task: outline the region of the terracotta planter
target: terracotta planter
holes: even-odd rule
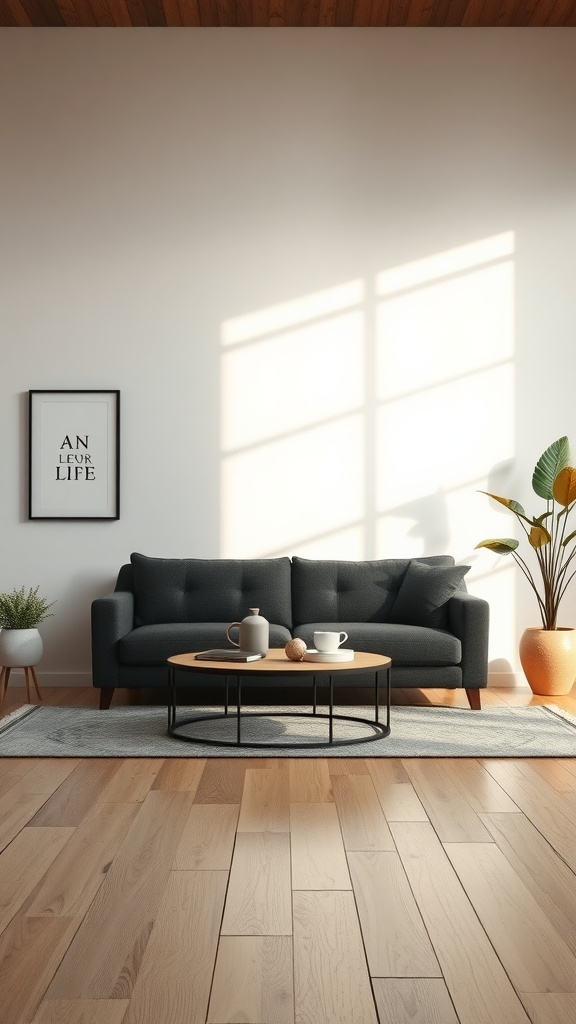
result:
[[[519,651],[521,664],[532,691],[539,695],[563,695],[570,692],[576,678],[576,629],[561,627],[555,630],[545,630],[531,626],[525,630],[520,640]]]

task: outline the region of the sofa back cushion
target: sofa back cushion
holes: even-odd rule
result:
[[[386,559],[370,561],[316,560],[294,557],[292,561],[292,612],[294,627],[305,623],[328,622],[384,622],[388,621],[404,576],[410,564],[411,559]],[[430,565],[454,565],[454,559],[449,555],[421,557],[420,562]]]
[[[240,620],[249,614],[249,608],[258,607],[262,615],[271,622],[291,629],[291,567],[289,558],[265,559],[178,559],[150,557],[135,552],[131,556],[134,579],[135,609],[135,626],[161,623],[192,622],[220,622],[229,623]]]

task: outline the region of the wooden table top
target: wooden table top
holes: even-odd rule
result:
[[[227,673],[232,675],[240,672],[244,673],[269,675],[274,674],[313,674],[323,672],[357,672],[373,670],[391,666],[391,659],[385,656],[356,651],[352,661],[317,662],[307,661],[293,661],[287,658],[283,648],[271,649],[265,658],[249,662],[229,661],[201,661],[196,659],[197,652],[173,656],[167,659],[168,664],[176,668],[194,671]]]

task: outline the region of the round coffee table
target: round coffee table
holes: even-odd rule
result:
[[[232,747],[317,748],[368,742],[388,736],[390,732],[390,680],[391,658],[364,652],[355,652],[354,661],[332,662],[289,661],[282,649],[272,649],[264,659],[249,662],[197,660],[194,653],[172,656],[167,661],[169,672],[168,735],[191,742]],[[247,681],[254,683],[267,677],[310,680],[312,687],[312,712],[278,711],[247,711],[242,709],[242,684]],[[328,728],[326,741],[302,742],[277,742],[247,743],[242,740],[242,723],[244,719],[264,716],[306,718],[313,720],[326,719]],[[177,719],[177,677],[179,673],[207,673],[216,677],[224,677],[225,685],[224,711]],[[334,679],[343,674],[350,675],[372,674],[374,693],[374,719],[334,714]],[[236,737],[234,741],[202,737],[180,731],[184,727],[209,720],[227,719],[233,715],[236,719]],[[359,723],[367,727],[367,734],[356,738],[334,739],[334,720]],[[320,676],[328,685],[328,714],[317,712],[317,681]],[[229,712],[229,679],[236,681],[235,712]],[[385,722],[380,722],[380,696],[382,688],[385,695]]]

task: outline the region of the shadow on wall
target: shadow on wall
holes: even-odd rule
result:
[[[495,658],[488,661],[488,673],[491,686],[500,686],[502,687],[520,685],[528,685],[526,679],[521,671],[516,671],[510,661],[504,658]]]
[[[451,536],[446,497],[443,491],[440,487],[435,494],[423,496],[405,504],[390,509],[389,514],[399,520],[403,520],[413,525],[406,527],[406,536],[412,540],[419,543],[419,553],[424,556],[442,553],[451,553]]]
[[[508,459],[493,466],[488,475],[487,486],[487,490],[500,496],[506,497],[510,493],[514,493],[515,487],[515,459]]]

